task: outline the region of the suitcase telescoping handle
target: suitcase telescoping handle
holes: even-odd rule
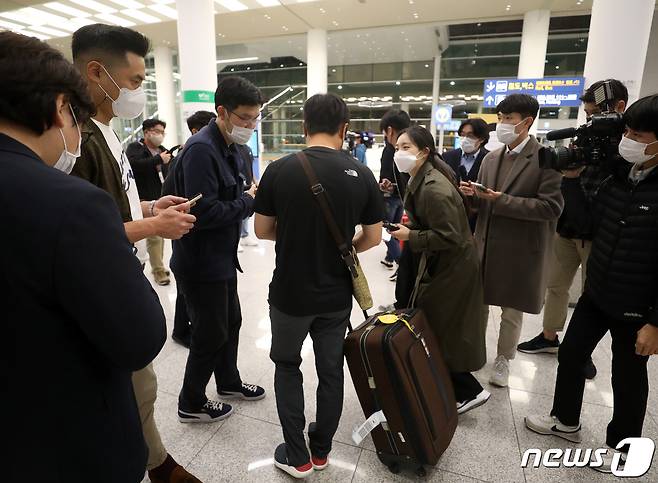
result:
[[[348,319],[348,334],[354,331],[351,323]],[[365,320],[368,320],[369,316],[367,311],[366,310],[362,310]]]

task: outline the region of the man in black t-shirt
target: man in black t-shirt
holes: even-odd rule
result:
[[[352,288],[350,276],[313,194],[301,163],[296,155],[289,155],[271,164],[262,177],[256,199],[255,231],[258,238],[276,241],[276,265],[269,295],[272,341],[270,357],[276,365],[275,386],[277,405],[285,442],[277,447],[274,460],[277,467],[296,477],[306,476],[315,469],[326,467],[333,437],[337,428],[342,410],[343,392],[343,342],[352,304]],[[381,193],[372,172],[349,155],[340,151],[348,127],[349,113],[344,100],[332,94],[319,94],[308,99],[304,107],[304,126],[308,148],[303,151],[327,194],[333,215],[347,240],[352,239],[357,252],[362,252],[380,244],[384,206]],[[310,457],[306,445],[304,434],[304,399],[300,366],[302,345],[309,332],[313,340],[319,381],[316,422],[309,425]],[[355,225],[362,225],[362,231],[355,236]]]

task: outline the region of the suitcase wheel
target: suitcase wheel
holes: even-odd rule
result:
[[[415,472],[415,474],[419,477],[424,477],[428,474],[427,473],[424,467],[420,466],[422,467],[417,468]]]

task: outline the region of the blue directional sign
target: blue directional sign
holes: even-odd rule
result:
[[[582,94],[584,89],[584,77],[550,77],[552,78],[528,79],[488,79],[484,81],[484,107],[494,107],[508,95],[513,94],[527,94],[536,98],[541,107],[577,107],[581,104],[579,98]]]
[[[452,118],[452,105],[448,104],[441,104],[434,106],[434,118],[436,122],[437,127],[445,129],[450,123]]]

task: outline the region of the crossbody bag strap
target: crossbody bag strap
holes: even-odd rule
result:
[[[311,191],[319,205],[328,228],[342,256],[345,257],[347,254],[351,254],[351,248],[347,243],[339,227],[336,222],[333,214],[329,205],[327,194],[324,188],[320,182],[305,153],[300,151],[297,156],[301,163],[309,182]]]

